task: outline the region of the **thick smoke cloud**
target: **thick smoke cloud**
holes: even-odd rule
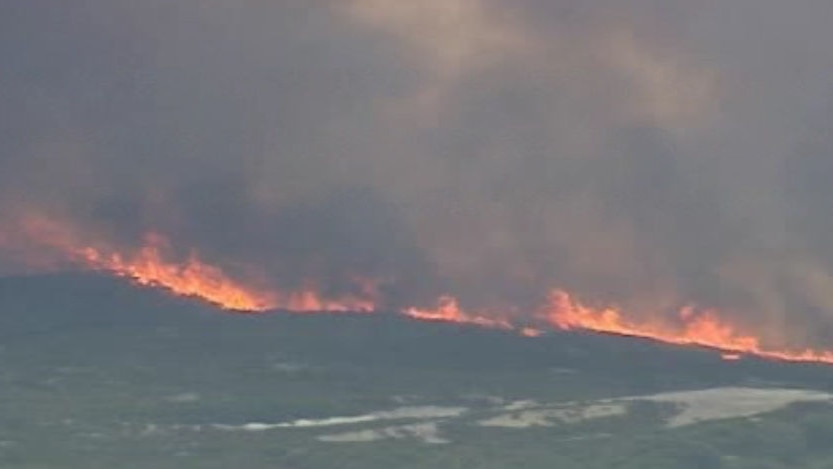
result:
[[[6,71],[0,80],[4,108],[0,128],[0,220],[10,228],[22,214],[34,211],[67,220],[88,235],[132,250],[148,230],[165,233],[184,254],[191,249],[232,271],[255,267],[279,288],[292,289],[313,279],[327,292],[350,290],[355,275],[381,279],[389,306],[426,303],[442,293],[453,293],[471,307],[533,309],[551,287],[565,287],[593,300],[616,302],[644,315],[664,315],[689,302],[722,309],[774,340],[807,343],[823,340],[833,307],[831,195],[830,85],[833,3],[813,0],[712,2],[487,0],[177,1],[91,0],[71,3],[42,0],[0,6],[0,48]]]

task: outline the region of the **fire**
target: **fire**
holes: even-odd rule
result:
[[[179,265],[167,262],[162,258],[161,249],[166,243],[162,238],[149,234],[147,243],[135,255],[127,257],[117,253],[105,254],[91,247],[80,248],[72,252],[73,258],[96,270],[110,271],[116,275],[128,278],[142,285],[163,287],[178,295],[197,297],[226,309],[244,311],[261,311],[273,308],[277,305],[274,295],[248,288],[226,276],[219,268],[202,262],[196,253],[192,253],[183,264]]]
[[[401,313],[406,316],[414,319],[423,321],[440,322],[473,325],[492,329],[515,330],[515,326],[507,320],[495,318],[482,314],[469,313],[460,308],[457,300],[450,296],[444,296],[439,299],[437,308],[432,310],[413,308],[406,309]]]
[[[229,277],[218,267],[204,262],[195,250],[183,261],[177,262],[166,260],[165,253],[173,250],[166,237],[153,233],[146,235],[144,244],[136,253],[126,254],[100,244],[96,245],[80,242],[77,235],[67,226],[41,217],[30,217],[25,221],[23,230],[30,243],[34,243],[40,250],[46,249],[56,251],[64,260],[92,270],[109,272],[114,275],[126,278],[140,285],[160,287],[178,295],[199,298],[224,309],[245,312],[259,312],[275,309],[294,311],[367,311],[374,309],[374,301],[351,296],[335,300],[325,298],[311,285],[298,291],[286,293],[246,285]],[[364,293],[371,287],[360,285]]]
[[[326,298],[320,294],[315,286],[311,284],[298,291],[285,293],[272,293],[273,302],[271,307],[266,309],[279,309],[292,312],[371,312],[376,309],[375,300],[349,295],[333,299]]]
[[[639,322],[627,319],[623,313],[615,308],[604,308],[596,309],[588,307],[570,297],[568,293],[561,291],[554,291],[550,297],[550,303],[545,312],[546,319],[553,326],[562,330],[587,330],[633,337],[645,338],[672,344],[706,347],[722,351],[724,360],[738,360],[744,355],[752,355],[777,360],[797,362],[817,362],[833,364],[833,351],[807,349],[799,351],[773,349],[764,346],[758,338],[738,331],[711,311],[697,312],[690,308],[680,311],[681,328],[673,328],[659,323],[649,322]]]
[[[134,251],[122,252],[102,242],[81,242],[82,237],[66,225],[43,217],[28,217],[17,236],[4,235],[0,240],[6,249],[10,246],[23,246],[35,264],[40,265],[56,253],[59,259],[87,269],[108,272],[141,285],[160,287],[178,295],[199,298],[224,309],[242,312],[259,312],[278,309],[296,312],[328,311],[333,312],[373,312],[377,310],[379,294],[378,283],[357,277],[350,279],[356,293],[333,298],[320,294],[316,284],[308,283],[298,291],[284,292],[275,289],[259,288],[231,278],[220,267],[205,262],[195,250],[183,260],[172,261],[169,254],[174,251],[168,240],[159,234],[147,234],[142,247]],[[636,320],[614,307],[595,308],[585,305],[564,291],[556,290],[551,293],[548,303],[542,308],[538,323],[517,323],[508,315],[466,311],[453,296],[440,297],[434,309],[416,308],[403,309],[400,314],[413,320],[462,324],[514,332],[525,337],[538,337],[550,330],[584,330],[653,340],[676,345],[705,347],[718,351],[725,360],[736,361],[748,355],[783,361],[833,364],[833,351],[812,349],[800,350],[783,350],[767,346],[753,334],[741,331],[713,311],[683,308],[673,322]]]

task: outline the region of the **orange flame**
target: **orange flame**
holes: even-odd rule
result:
[[[117,276],[124,277],[141,285],[162,287],[178,295],[199,298],[224,309],[245,312],[258,312],[274,309],[293,311],[366,311],[374,309],[374,301],[351,296],[335,300],[324,298],[311,286],[296,292],[285,293],[247,286],[230,278],[218,267],[205,263],[194,250],[184,262],[170,262],[165,259],[164,253],[171,250],[170,244],[163,236],[151,233],[146,236],[144,246],[134,254],[122,254],[110,248],[82,244],[67,226],[39,217],[29,217],[24,224],[24,232],[32,243],[56,251],[67,260],[93,270],[109,272]],[[371,286],[366,282],[360,286],[364,294],[370,294]]]
[[[437,308],[433,310],[414,308],[408,308],[401,313],[406,316],[417,320],[435,322],[453,323],[471,325],[494,329],[514,330],[515,326],[506,319],[493,318],[483,314],[477,314],[466,312],[460,308],[457,300],[450,296],[444,296],[439,299]]]
[[[206,263],[194,251],[183,262],[170,262],[164,255],[172,249],[165,237],[154,234],[148,235],[144,246],[135,253],[125,254],[99,243],[95,245],[79,242],[79,237],[67,226],[42,217],[28,217],[23,224],[24,244],[59,252],[63,259],[94,270],[105,271],[143,285],[162,287],[178,295],[197,297],[228,310],[255,312],[277,309],[297,312],[332,311],[371,312],[377,310],[378,284],[359,278],[352,279],[358,294],[331,299],[321,295],[313,284],[307,284],[302,290],[288,293],[248,286],[227,276],[219,267]],[[461,324],[510,331],[526,337],[537,337],[545,334],[544,328],[564,330],[584,330],[642,338],[678,345],[706,347],[719,351],[725,360],[740,360],[746,355],[791,362],[812,362],[833,364],[833,351],[812,349],[798,350],[783,350],[765,346],[755,335],[741,332],[713,311],[685,308],[679,312],[678,324],[634,320],[615,307],[595,308],[584,305],[564,291],[557,290],[552,292],[541,315],[545,328],[516,323],[506,316],[464,310],[453,296],[442,296],[434,309],[408,308],[399,313],[414,320]],[[35,251],[34,260],[42,266],[44,252]],[[5,235],[2,240],[6,246],[20,243]]]
[[[160,247],[164,244],[164,240],[155,236],[148,236],[148,244],[141,248],[137,254],[128,258],[116,253],[104,254],[94,248],[88,247],[76,250],[72,253],[75,261],[81,260],[90,268],[109,271],[117,275],[129,278],[141,285],[161,286],[178,295],[198,297],[226,309],[244,311],[260,311],[274,308],[277,302],[273,294],[248,288],[226,276],[219,268],[206,264],[200,260],[196,253],[192,253],[182,266],[167,262],[162,257]]]
[[[742,334],[711,311],[696,312],[689,308],[684,309],[680,314],[682,325],[681,329],[677,330],[658,323],[648,322],[636,322],[628,319],[616,308],[592,309],[574,300],[564,291],[554,291],[550,297],[550,303],[545,315],[550,324],[561,330],[587,330],[633,337],[645,338],[672,344],[701,346],[723,351],[723,359],[736,360],[747,354],[772,359],[795,362],[817,362],[833,364],[833,351],[808,349],[797,351],[772,349],[765,347],[756,336]]]

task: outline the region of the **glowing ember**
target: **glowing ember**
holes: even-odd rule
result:
[[[581,329],[627,336],[645,338],[678,345],[693,345],[717,349],[725,352],[723,357],[730,360],[743,354],[749,354],[767,358],[787,361],[833,363],[833,352],[829,351],[808,349],[801,351],[777,350],[764,347],[756,337],[740,333],[712,312],[708,311],[697,313],[690,309],[683,310],[680,315],[683,325],[681,329],[676,330],[662,324],[647,322],[636,322],[628,319],[618,310],[613,308],[595,309],[587,307],[576,301],[563,291],[554,291],[550,298],[550,304],[546,312],[546,318],[554,326],[563,330]]]
[[[519,332],[522,336],[527,337],[533,338],[542,336],[546,333],[542,330],[529,327],[524,327],[519,330]]]

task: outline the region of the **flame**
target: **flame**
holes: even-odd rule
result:
[[[178,295],[198,298],[227,310],[246,312],[259,312],[275,309],[291,311],[369,311],[374,309],[374,302],[357,296],[348,296],[337,299],[325,299],[311,283],[301,290],[287,293],[249,286],[228,276],[218,267],[204,262],[196,251],[192,251],[184,261],[174,262],[166,260],[165,253],[172,250],[170,243],[164,236],[154,233],[147,234],[143,246],[134,254],[126,254],[100,244],[96,246],[80,242],[77,235],[66,225],[41,217],[26,218],[23,224],[25,236],[41,249],[46,248],[58,252],[63,259],[91,270],[108,272],[117,276],[127,278],[140,285],[160,287]],[[369,282],[364,282],[359,285],[363,294],[370,295],[373,285]]]
[[[327,298],[320,294],[316,286],[312,282],[308,282],[306,286],[299,291],[289,292],[276,292],[272,294],[273,299],[272,306],[265,309],[278,309],[293,312],[371,312],[376,310],[376,301],[369,296],[367,298],[350,295],[343,295],[336,299]]]
[[[550,303],[545,311],[545,317],[552,326],[562,330],[584,330],[650,339],[671,344],[706,347],[722,351],[723,358],[727,360],[738,360],[744,355],[753,355],[765,358],[793,362],[816,362],[833,364],[833,351],[808,349],[796,351],[792,350],[782,350],[765,347],[757,337],[740,332],[712,311],[696,311],[691,308],[684,308],[678,316],[683,326],[676,328],[653,322],[639,322],[627,319],[621,311],[612,307],[596,309],[588,307],[573,299],[567,292],[555,291],[550,296]]]
[[[736,328],[719,317],[716,312],[708,310],[697,310],[691,307],[683,308],[678,314],[679,326],[675,327],[658,322],[638,322],[628,319],[617,307],[595,308],[586,306],[566,292],[557,289],[551,293],[549,304],[542,310],[545,326],[557,330],[568,331],[581,330],[647,339],[675,345],[703,347],[716,350],[725,361],[737,361],[748,355],[781,361],[826,363],[833,364],[833,351],[807,349],[799,351],[767,348],[756,336],[739,332]],[[462,309],[455,297],[445,296],[438,301],[438,306],[433,310],[412,308],[404,310],[402,314],[415,320],[473,325],[487,328],[511,331],[525,337],[538,337],[547,333],[543,328],[517,324],[507,319],[485,314],[468,312]]]
[[[284,292],[274,289],[258,288],[231,278],[220,267],[204,262],[195,250],[183,260],[172,261],[167,258],[173,250],[169,241],[162,235],[151,233],[146,236],[143,246],[135,252],[124,253],[101,242],[80,242],[81,237],[67,225],[42,217],[27,217],[17,237],[4,233],[0,240],[4,248],[24,246],[23,251],[30,252],[35,263],[42,266],[54,251],[64,261],[92,270],[108,272],[141,285],[160,287],[178,295],[196,297],[225,309],[242,312],[259,312],[276,309],[297,312],[373,312],[378,309],[379,283],[358,277],[350,279],[357,293],[332,299],[320,294],[316,284],[308,282],[298,291]],[[789,362],[811,362],[833,364],[833,351],[813,349],[787,350],[769,347],[753,334],[742,332],[713,311],[683,308],[674,322],[636,320],[614,307],[595,308],[585,305],[564,291],[554,289],[540,315],[541,324],[516,323],[509,315],[466,311],[453,296],[441,296],[433,309],[411,307],[400,311],[401,315],[415,320],[470,325],[513,332],[525,337],[538,337],[553,329],[566,331],[583,330],[648,339],[676,345],[705,347],[718,351],[724,360],[737,361],[748,355]]]
[[[162,257],[160,246],[165,246],[165,241],[155,235],[148,235],[148,244],[142,247],[137,254],[127,257],[117,253],[105,254],[91,247],[80,248],[71,252],[75,260],[81,260],[92,269],[109,271],[119,276],[126,277],[142,285],[163,287],[178,295],[197,297],[226,309],[244,311],[261,311],[274,308],[277,302],[272,294],[248,288],[226,276],[219,268],[205,263],[193,252],[182,265],[166,262]]]
[[[494,329],[515,330],[516,328],[512,323],[505,319],[495,318],[482,314],[469,313],[460,308],[456,298],[449,296],[444,296],[439,299],[437,308],[432,310],[415,308],[408,308],[401,313],[413,319],[424,321],[452,323],[471,325]]]

